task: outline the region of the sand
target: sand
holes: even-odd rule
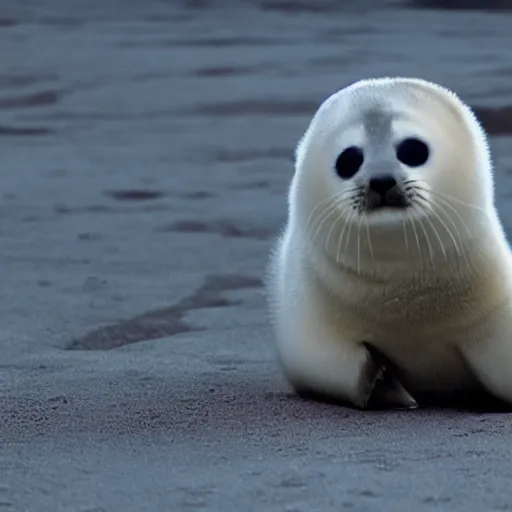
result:
[[[11,512],[276,511],[476,511],[512,509],[509,414],[430,409],[405,412],[362,412],[298,399],[290,392],[277,366],[261,285],[267,254],[286,217],[286,188],[293,172],[293,149],[318,104],[334,90],[362,77],[397,74],[422,76],[453,88],[478,111],[492,135],[499,209],[508,233],[512,227],[511,13],[404,9],[386,1],[342,2],[170,1],[5,0],[0,6],[0,152],[1,156],[0,251],[2,278],[0,309],[0,509]]]

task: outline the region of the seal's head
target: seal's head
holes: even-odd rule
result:
[[[467,225],[478,226],[479,222],[467,222],[470,218],[492,211],[494,202],[490,155],[485,134],[472,112],[455,94],[440,86],[420,79],[404,78],[380,78],[357,82],[335,93],[321,105],[297,148],[296,171],[292,185],[290,207],[295,209],[300,222],[307,225],[308,234],[319,238],[312,241],[317,245],[322,241],[327,252],[338,260],[355,242],[357,232],[358,252],[372,250],[371,241],[376,242],[382,255],[397,255],[408,251],[412,240],[422,255],[426,247],[431,254],[453,250],[460,251],[465,236],[478,236],[478,231],[467,233]],[[363,226],[364,242],[360,234]]]

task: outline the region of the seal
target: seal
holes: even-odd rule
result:
[[[471,109],[453,92],[444,87],[419,78],[385,77],[358,81],[336,92],[321,104],[295,150],[295,170],[288,193],[288,216],[286,226],[272,251],[267,278],[268,302],[276,337],[277,353],[284,375],[298,393],[361,408],[410,408],[431,401],[457,400],[482,393],[512,405],[512,262],[509,247],[495,205],[492,161],[485,132]]]

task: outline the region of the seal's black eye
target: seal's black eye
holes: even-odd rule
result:
[[[364,155],[362,149],[356,146],[350,146],[343,151],[337,158],[335,165],[336,171],[339,177],[343,179],[350,179],[356,174],[362,165],[364,160]]]
[[[418,167],[424,165],[427,161],[429,157],[429,149],[428,145],[419,139],[415,138],[407,138],[398,144],[396,151],[396,155],[398,160],[405,165],[409,167]]]

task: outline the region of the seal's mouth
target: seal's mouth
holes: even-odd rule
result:
[[[404,210],[409,206],[409,202],[404,192],[399,190],[391,191],[384,195],[380,195],[370,190],[366,193],[364,208],[366,212],[373,212],[384,209],[399,210]]]
[[[378,176],[370,179],[368,185],[363,195],[362,202],[363,210],[367,212],[374,212],[382,209],[403,210],[407,208],[410,202],[404,189],[392,176]]]

